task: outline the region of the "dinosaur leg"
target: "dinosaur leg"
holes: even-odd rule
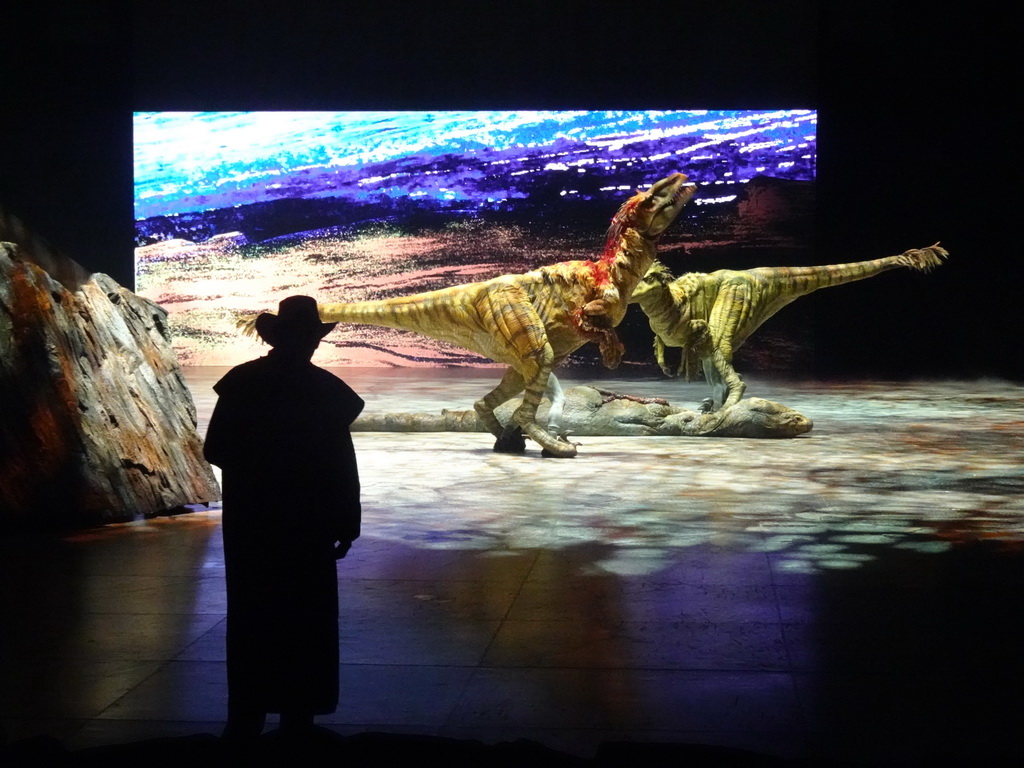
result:
[[[661,370],[666,376],[673,377],[677,375],[677,371],[673,367],[668,364],[666,354],[666,345],[664,340],[655,333],[654,342],[654,352],[656,361]],[[684,365],[681,361],[680,366]]]
[[[553,353],[549,344],[545,344],[545,348],[534,362],[535,366],[524,375],[526,387],[522,403],[513,414],[513,421],[521,427],[524,433],[542,447],[544,455],[559,458],[570,458],[575,456],[577,452],[576,445],[559,436],[553,435],[536,423],[536,412],[543,395],[549,384],[553,362]],[[555,381],[560,393],[561,388]],[[561,410],[561,402],[557,407]]]
[[[714,412],[728,408],[742,400],[746,385],[730,363],[719,349],[715,349],[710,356],[703,359],[702,364],[705,373],[705,377],[712,390],[712,396],[704,400],[701,407],[701,412]]]
[[[487,397],[478,402],[475,407],[485,425],[493,419],[493,425],[487,426],[497,438],[494,448],[496,452],[520,453],[525,451],[525,441],[522,428],[513,420],[503,428],[493,414],[493,409],[523,389],[522,377],[511,368],[506,376],[513,375],[516,382],[505,388],[506,380]],[[565,396],[557,377],[550,373],[545,393],[549,398],[551,403],[548,416],[547,431],[557,439],[561,437],[561,419],[565,401]],[[489,403],[492,396],[496,399],[493,408]]]
[[[514,421],[504,428],[494,414],[496,408],[523,390],[524,382],[520,373],[513,368],[508,368],[499,385],[483,398],[474,404],[474,409],[485,426],[497,439],[493,450],[499,452],[521,453],[525,450],[525,439],[522,435],[522,431]]]
[[[713,391],[713,407],[708,410],[715,411],[732,406],[742,398],[746,387],[732,365],[734,339],[753,322],[752,313],[754,297],[748,285],[728,285],[721,290],[711,312],[708,324],[711,338],[710,349],[702,350],[702,362],[706,378]]]
[[[723,379],[713,365],[711,358],[702,358],[702,368],[705,379],[711,391],[711,395],[701,400],[700,413],[712,413],[720,409],[727,396],[727,388]]]
[[[494,329],[487,352],[492,359],[508,362],[519,375],[518,381],[508,372],[498,388],[475,406],[479,414],[489,409],[493,419],[483,418],[489,429],[494,430],[493,408],[501,402],[500,397],[510,397],[511,382],[515,381],[520,389],[526,386],[522,404],[512,414],[512,422],[520,427],[525,435],[539,444],[548,456],[571,457],[576,455],[576,446],[562,438],[553,436],[536,423],[536,411],[545,391],[554,365],[555,355],[547,336],[544,321],[531,303],[530,295],[518,285],[500,285],[482,295],[475,306],[479,316],[488,320],[488,325]]]

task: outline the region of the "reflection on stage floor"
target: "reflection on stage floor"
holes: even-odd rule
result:
[[[919,382],[781,382],[748,378],[748,395],[779,401],[813,419],[814,431],[794,439],[587,437],[574,460],[545,459],[531,442],[523,455],[496,454],[486,433],[355,434],[363,486],[364,535],[341,564],[342,704],[325,722],[338,732],[389,731],[500,741],[528,738],[574,754],[591,755],[600,743],[618,740],[728,745],[782,756],[866,760],[1009,754],[1020,748],[1024,574],[1024,386],[995,380]],[[2,610],[16,628],[5,640],[4,663],[15,684],[2,694],[8,736],[54,733],[73,747],[175,733],[217,732],[224,715],[222,558],[217,503],[188,515],[113,526],[53,541],[5,541]],[[367,400],[367,411],[466,410],[498,380],[498,370],[373,370],[337,371]],[[601,375],[600,387],[696,409],[706,393],[703,384]],[[211,387],[224,369],[185,369],[204,430],[215,399]],[[583,383],[584,377],[563,376],[563,386]]]

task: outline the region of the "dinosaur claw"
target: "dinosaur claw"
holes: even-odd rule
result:
[[[576,456],[579,443],[572,442],[568,438],[568,430],[560,430],[558,434],[549,431],[538,434],[534,439],[541,445],[542,451],[542,456],[548,458],[571,458]]]
[[[574,458],[577,454],[577,447],[580,443],[571,442],[559,437],[557,448],[553,449],[548,447],[543,447],[541,455],[545,458]]]

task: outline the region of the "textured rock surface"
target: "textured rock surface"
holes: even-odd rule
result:
[[[759,398],[746,398],[730,408],[714,413],[697,413],[660,401],[653,401],[608,393],[590,386],[577,386],[565,390],[565,403],[560,426],[570,436],[658,436],[788,438],[809,432],[813,426],[811,420],[784,405]],[[404,413],[364,414],[352,426],[353,431],[451,432],[487,432],[473,411],[445,411],[440,414]],[[495,412],[501,424],[507,424],[522,399],[518,398],[501,405]],[[546,400],[538,410],[538,422],[546,423],[548,406]]]
[[[167,512],[187,504],[219,500],[220,492],[211,469],[202,457],[202,442],[196,430],[196,410],[175,358],[165,324],[165,311],[101,274],[88,275],[71,260],[49,253],[37,254],[40,244],[25,240],[23,245],[0,241],[0,511],[0,523],[75,524],[125,520]],[[0,228],[0,240],[12,230]]]

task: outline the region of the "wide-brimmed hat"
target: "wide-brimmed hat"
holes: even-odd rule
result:
[[[256,318],[255,329],[262,339],[272,347],[293,344],[302,344],[321,339],[335,327],[338,323],[321,323],[316,300],[308,296],[297,295],[285,298],[280,302],[277,314],[263,313]]]

